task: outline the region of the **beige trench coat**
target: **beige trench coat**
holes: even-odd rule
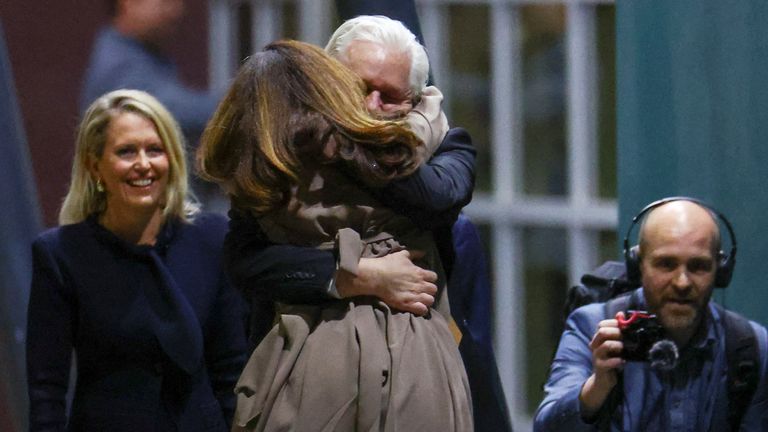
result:
[[[362,297],[330,301],[322,305],[279,305],[274,327],[253,353],[236,386],[237,405],[233,431],[361,431],[467,432],[473,430],[470,393],[462,361],[448,323],[449,312],[442,271],[431,235],[416,228],[408,219],[382,207],[366,193],[332,168],[319,166],[307,180],[296,187],[288,206],[260,220],[262,227],[273,241],[326,248],[339,247],[340,265],[353,272],[360,256],[379,256],[405,247],[427,251],[421,266],[438,272],[440,292],[429,317],[421,317],[393,310],[374,297]]]

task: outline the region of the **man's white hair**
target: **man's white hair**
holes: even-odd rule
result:
[[[344,63],[348,63],[347,55],[350,44],[355,41],[364,41],[379,44],[392,51],[406,53],[411,61],[409,77],[409,86],[414,97],[418,97],[426,86],[429,72],[429,63],[425,48],[417,41],[416,37],[402,22],[383,16],[362,15],[346,21],[334,32],[325,48],[328,54]]]

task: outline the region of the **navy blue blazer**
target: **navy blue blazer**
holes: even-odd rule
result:
[[[81,223],[54,228],[41,234],[33,244],[33,276],[28,315],[27,362],[31,431],[225,431],[229,429],[234,409],[234,385],[244,364],[246,349],[243,300],[223,275],[221,254],[227,221],[219,215],[201,214],[190,224],[174,220],[165,224],[155,246],[139,246],[126,243],[98,224],[94,216]],[[76,356],[77,380],[68,421],[65,402],[73,348]]]

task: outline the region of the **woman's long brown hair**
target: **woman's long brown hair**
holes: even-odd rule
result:
[[[287,197],[290,185],[298,179],[303,161],[313,157],[339,161],[350,167],[360,180],[372,185],[380,185],[413,172],[420,162],[415,148],[422,143],[402,122],[376,120],[364,107],[365,87],[359,77],[317,47],[297,41],[283,40],[271,44],[248,59],[241,67],[231,87],[206,127],[197,155],[199,171],[204,178],[219,183],[231,197],[235,206],[247,209],[258,216],[281,205]]]

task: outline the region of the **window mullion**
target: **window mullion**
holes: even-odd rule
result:
[[[567,119],[567,143],[570,199],[577,206],[588,205],[596,191],[596,142],[597,136],[596,131],[595,110],[597,58],[595,44],[595,6],[581,3],[568,3],[566,7],[567,20],[566,29],[567,48],[566,59]]]
[[[325,46],[330,36],[331,17],[331,13],[329,0],[297,0],[298,5],[300,40],[308,42],[323,47]]]
[[[234,9],[230,2],[225,0],[215,0],[210,3],[209,18],[209,47],[208,51],[209,63],[209,86],[214,89],[224,89],[228,84],[233,73],[234,68],[237,63],[235,46],[237,46],[234,30],[236,21],[233,13]]]
[[[442,2],[429,2],[419,4],[419,13],[424,41],[424,45],[427,49],[431,72],[434,82],[444,95],[443,108],[450,120],[452,93],[450,67],[450,58],[448,41],[449,37],[450,22],[448,16],[447,5]]]
[[[264,46],[278,38],[283,34],[283,18],[280,7],[279,0],[251,0],[251,31],[252,39],[251,43],[252,51],[256,52],[262,50]]]

